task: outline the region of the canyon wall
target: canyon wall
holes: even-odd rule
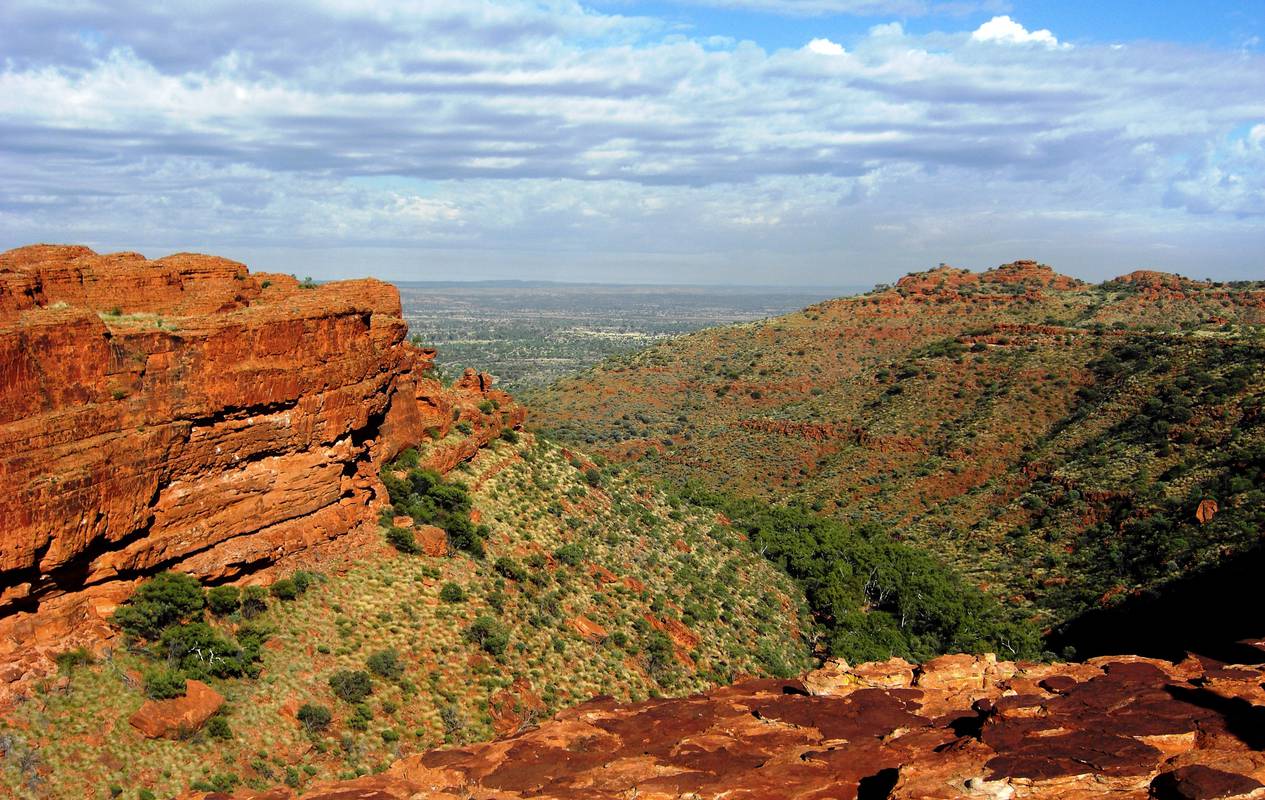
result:
[[[383,461],[425,439],[429,464],[447,471],[525,416],[507,395],[491,388],[490,377],[468,373],[450,387],[431,376],[434,352],[408,344],[397,290],[378,280],[354,280],[311,286],[284,275],[252,274],[240,262],[185,253],[151,261],[135,253],[99,255],[84,247],[37,245],[0,254],[0,660],[93,628],[139,578],[170,567],[213,581],[231,580],[374,523],[386,496],[376,476]]]

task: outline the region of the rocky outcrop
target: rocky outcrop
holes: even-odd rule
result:
[[[698,696],[622,705],[601,698],[569,710],[537,728],[486,744],[436,751],[403,759],[383,774],[309,789],[300,796],[313,800],[358,797],[386,800],[409,798],[667,798],[887,798],[891,800],[1047,798],[1259,798],[1265,795],[1265,691],[1260,667],[1231,667],[1192,656],[1180,664],[1129,657],[1098,659],[1082,664],[1003,663],[992,657],[949,656],[918,666],[895,660],[854,668],[835,662],[801,680],[747,682]],[[285,788],[240,797],[280,800],[296,796]]]
[[[186,684],[186,694],[180,697],[163,700],[148,700],[129,718],[129,724],[148,738],[184,739],[199,731],[206,722],[219,711],[225,701],[219,693],[201,681],[189,680]]]
[[[90,632],[140,577],[171,567],[214,581],[231,580],[373,523],[385,496],[377,476],[380,465],[405,448],[427,440],[427,465],[446,471],[508,427],[522,424],[524,413],[484,375],[469,372],[449,388],[430,375],[435,352],[410,345],[396,288],[372,279],[311,286],[284,275],[251,274],[244,265],[221,258],[184,254],[151,261],[132,253],[99,255],[86,248],[43,245],[0,253],[0,619],[0,663]]]

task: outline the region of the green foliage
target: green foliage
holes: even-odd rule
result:
[[[686,489],[690,498],[716,507],[746,530],[753,546],[795,579],[803,589],[812,610],[825,627],[829,651],[854,663],[900,656],[918,662],[946,652],[1001,652],[1009,657],[1030,658],[1040,654],[1038,633],[1022,622],[1009,619],[997,603],[925,552],[891,540],[873,525],[848,525],[796,506],[778,507],[755,501],[730,498],[693,487]]]
[[[594,487],[598,487],[601,485],[602,479],[601,473],[595,468],[589,467],[584,473],[585,480],[588,485]]]
[[[563,545],[557,549],[554,553],[555,558],[562,563],[573,567],[579,565],[582,561],[585,554],[583,546],[576,542],[571,542]]]
[[[511,580],[519,582],[525,581],[528,576],[526,569],[518,562],[514,559],[509,557],[499,557],[495,563],[494,568],[497,573]]]
[[[331,689],[336,696],[348,703],[353,705],[363,702],[373,691],[372,682],[368,673],[360,670],[341,670],[332,674],[328,680]]]
[[[394,681],[402,677],[404,672],[404,664],[400,661],[398,652],[393,649],[387,649],[374,652],[368,658],[366,663],[370,672],[382,678]]]
[[[442,587],[439,594],[440,599],[444,602],[449,603],[459,603],[465,601],[467,595],[460,585],[452,582],[447,582]]]
[[[477,644],[484,650],[493,655],[501,655],[507,648],[509,641],[509,630],[505,625],[494,618],[486,615],[478,616],[467,630],[466,635],[469,640]]]
[[[386,536],[387,541],[400,552],[411,555],[422,552],[421,548],[417,543],[415,535],[411,529],[396,526],[392,526],[387,529]]]
[[[311,731],[322,730],[328,726],[332,720],[332,713],[328,707],[321,705],[306,703],[299,708],[297,714],[298,721],[304,725],[307,730]]]
[[[267,611],[267,591],[264,587],[256,585],[250,585],[243,590],[241,598],[241,615],[247,619],[252,619]]]
[[[434,469],[410,468],[402,479],[396,475],[405,468],[398,459],[382,469],[381,478],[386,487],[395,514],[411,517],[418,524],[433,525],[445,529],[452,547],[482,558],[488,529],[483,526],[476,526],[470,521],[471,503],[468,488],[460,482],[446,482]],[[410,553],[419,552],[412,532],[406,529],[390,527],[387,533],[388,540],[399,550]]]
[[[152,668],[142,673],[146,696],[152,699],[158,700],[169,699],[184,696],[186,692],[186,676],[179,671],[161,668]]]
[[[297,599],[299,592],[293,580],[288,578],[283,578],[274,582],[270,587],[270,593],[275,597],[284,601],[291,601]]]
[[[205,601],[202,588],[195,578],[181,573],[163,572],[141,584],[134,596],[114,613],[112,621],[126,632],[138,638],[154,639],[169,625],[188,618],[202,610]]]
[[[53,658],[61,674],[69,674],[79,667],[92,664],[94,659],[91,653],[84,647],[80,646],[58,654]]]
[[[211,718],[208,722],[205,729],[208,736],[217,740],[226,741],[233,738],[231,727],[225,717],[218,715]]]
[[[207,604],[210,611],[217,616],[225,616],[238,610],[241,605],[241,594],[238,587],[229,585],[213,587],[207,593]]]
[[[249,661],[240,645],[204,622],[193,622],[166,628],[155,646],[159,654],[194,678],[240,676],[246,673]]]

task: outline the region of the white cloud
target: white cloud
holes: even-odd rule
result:
[[[813,38],[805,47],[810,51],[817,54],[831,56],[841,56],[845,54],[845,50],[843,46],[828,39],[824,38]]]
[[[1056,37],[1047,28],[1029,32],[1024,26],[1007,16],[996,16],[984,23],[971,34],[971,40],[979,42],[990,42],[1008,44],[1038,44],[1051,49],[1068,46],[1061,45]]]
[[[842,44],[824,37],[788,50],[685,34],[667,22],[597,13],[569,0],[381,0],[371,6],[335,0],[301,15],[235,0],[214,0],[181,15],[136,0],[126,20],[11,0],[0,13],[0,249],[39,240],[80,241],[107,249],[212,250],[244,258],[265,253],[265,266],[286,271],[285,253],[351,253],[385,276],[407,277],[418,262],[462,269],[576,277],[600,264],[607,279],[654,277],[638,265],[656,264],[659,278],[858,282],[944,260],[983,264],[1029,254],[1110,275],[1137,265],[1130,253],[1152,252],[1156,228],[1172,246],[1155,266],[1189,271],[1206,263],[1251,275],[1265,249],[1264,55],[1140,43],[1052,49],[1053,35],[1014,24],[917,35],[889,22]],[[1030,47],[978,46],[986,42],[1031,43]]]

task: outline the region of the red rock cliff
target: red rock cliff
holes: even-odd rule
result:
[[[0,658],[97,620],[139,577],[170,567],[213,579],[229,579],[372,522],[385,495],[376,475],[382,462],[425,437],[430,428],[443,438],[458,421],[470,423],[471,435],[445,438],[429,451],[435,467],[449,469],[507,427],[522,424],[523,412],[485,376],[469,373],[451,388],[428,376],[435,353],[408,344],[397,289],[377,280],[343,281],[306,289],[291,276],[252,274],[240,262],[182,253],[153,261],[132,253],[99,255],[84,247],[38,245],[0,254]]]

